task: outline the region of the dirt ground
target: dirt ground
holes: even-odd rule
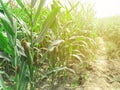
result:
[[[99,43],[99,50],[97,52],[95,61],[91,63],[92,69],[91,71],[88,71],[89,77],[85,83],[83,84],[83,88],[81,89],[77,88],[76,90],[120,90],[120,60],[109,60],[107,59],[107,55],[106,44],[103,39],[99,37],[98,39]]]

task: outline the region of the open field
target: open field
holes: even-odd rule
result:
[[[46,0],[33,0],[29,3],[25,3],[20,0],[12,0],[7,3],[3,3],[3,0],[0,0],[0,90],[120,90],[120,47],[120,16],[107,17],[103,18],[99,18],[99,19],[95,17],[95,11],[91,3],[84,3],[78,2],[74,3],[68,2],[68,5],[65,5],[58,0],[53,0],[53,3],[48,7],[44,5]]]

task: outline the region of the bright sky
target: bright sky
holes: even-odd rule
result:
[[[94,4],[94,8],[96,12],[96,17],[100,18],[103,17],[112,16],[116,15],[120,15],[120,0],[69,0],[69,1],[73,2],[78,1],[84,1],[82,2],[86,1],[84,2],[89,2]],[[66,2],[67,0],[62,0],[60,1]],[[45,0],[48,1],[53,1],[51,0]]]
[[[120,15],[120,0],[81,0],[83,1],[92,2],[90,3],[95,3],[95,8],[94,6],[96,13],[96,17],[100,18],[101,17],[112,16],[116,15]],[[75,2],[76,1],[80,1],[78,0],[71,0],[69,1]],[[45,0],[49,3],[53,0]],[[60,0],[64,2],[68,0]],[[9,1],[7,0],[2,0],[5,1]]]
[[[93,1],[95,4],[96,17],[100,18],[101,17],[112,16],[116,15],[120,15],[120,0],[93,0]]]
[[[112,16],[116,15],[120,15],[120,0],[69,0],[72,1],[78,1],[89,2],[93,4],[94,4],[94,8],[96,12],[96,17],[100,18],[103,17]]]

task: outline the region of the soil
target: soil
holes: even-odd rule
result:
[[[100,37],[97,38],[99,42],[99,50],[97,52],[95,61],[91,63],[92,69],[91,71],[88,71],[89,77],[85,82],[82,87],[84,88],[81,89],[77,88],[76,90],[120,90],[120,60],[111,60],[109,59],[108,61],[107,56],[108,58],[107,53],[106,44],[104,40]]]

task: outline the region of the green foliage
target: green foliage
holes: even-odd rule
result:
[[[5,37],[2,33],[1,31],[0,36],[1,38],[0,39],[1,43],[0,41],[0,48],[4,50],[5,52],[9,54],[13,54],[12,49],[9,45],[9,43],[7,37]]]
[[[51,9],[44,7],[45,0],[40,0],[39,4],[38,0],[31,0],[31,1],[30,5],[26,6],[25,5],[21,0],[16,0],[18,6],[15,5],[11,6],[5,7],[4,3],[0,0],[1,5],[4,12],[4,14],[0,13],[1,26],[0,35],[0,50],[1,50],[0,54],[0,58],[4,59],[6,63],[12,67],[13,67],[13,77],[12,86],[10,85],[6,86],[3,82],[1,87],[6,90],[7,87],[11,88],[15,90],[26,90],[29,86],[30,90],[34,90],[35,88],[36,79],[38,79],[34,77],[39,76],[39,80],[41,81],[47,78],[51,78],[51,90],[53,90],[55,81],[59,75],[58,76],[59,72],[62,76],[61,77],[67,73],[71,72],[75,75],[79,76],[79,73],[77,71],[78,68],[74,68],[74,66],[78,66],[83,70],[85,70],[88,65],[90,61],[94,59],[94,55],[96,51],[96,42],[95,40],[96,36],[96,32],[94,26],[94,13],[93,6],[90,4],[87,5],[76,3],[72,5],[69,1],[70,8],[64,5],[62,5],[60,1],[56,1],[54,0],[52,6],[51,4]],[[0,79],[0,83],[4,81],[1,75]],[[78,77],[75,82],[76,86],[77,85],[78,79]],[[6,74],[7,74],[11,77],[10,73],[6,72]],[[39,6],[35,6],[37,2]],[[81,9],[75,9],[79,7]],[[9,79],[7,82],[11,82]],[[1,68],[2,66],[4,64],[1,64]],[[64,11],[61,10],[63,9]]]
[[[61,9],[64,9],[64,11],[59,12],[57,16],[56,15],[54,23],[51,27],[47,33],[46,37],[41,44],[41,51],[47,50],[46,51],[49,53],[45,56],[47,57],[47,62],[44,63],[51,68],[66,66],[74,70],[76,74],[80,76],[80,75],[76,73],[81,73],[80,71],[76,71],[80,68],[84,69],[85,70],[87,66],[88,68],[89,61],[94,60],[94,56],[96,51],[96,40],[95,42],[96,32],[94,27],[94,23],[91,22],[94,21],[94,11],[93,13],[91,9],[91,14],[87,14],[90,12],[89,10],[83,11],[84,6],[80,6],[82,7],[80,11],[77,12],[73,9],[75,9],[74,5],[69,9],[66,7],[61,6],[61,3],[60,5]],[[52,82],[55,82],[55,77],[58,76],[54,73],[53,72]],[[83,19],[83,14],[85,18],[82,22],[81,20]],[[77,66],[80,66],[76,68],[73,68]],[[88,7],[87,9],[89,9]],[[54,8],[54,5],[53,6]],[[49,72],[49,69],[48,70]],[[47,73],[47,70],[46,71]]]
[[[109,57],[107,58],[112,59],[119,59],[120,57],[119,49],[120,45],[119,41],[120,37],[120,32],[119,28],[120,22],[119,24],[120,16],[113,16],[115,17],[110,17],[99,19],[98,24],[98,31],[99,29],[98,34],[99,32],[101,37],[102,36],[107,43],[106,45],[107,49],[107,53]]]

